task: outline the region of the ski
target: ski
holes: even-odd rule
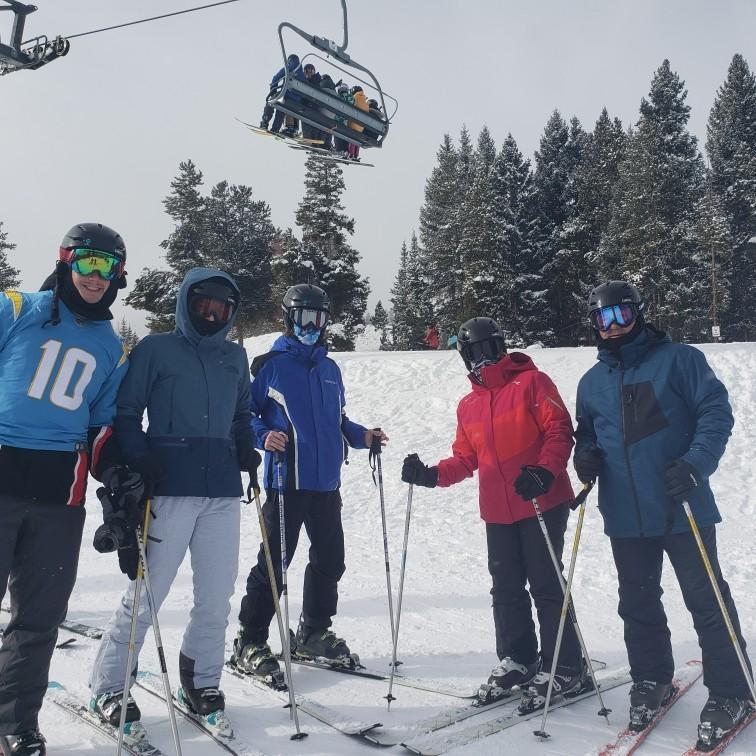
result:
[[[360,663],[356,655],[352,655],[355,666],[347,666],[339,664],[330,664],[326,662],[292,655],[292,663],[303,666],[381,681],[389,681],[391,675],[379,671],[367,668]],[[477,697],[477,691],[464,691],[441,685],[437,685],[419,678],[410,677],[397,673],[394,677],[394,684],[401,686],[461,699],[471,699]]]
[[[482,739],[535,717],[542,716],[541,709],[520,716],[515,706],[512,711],[495,718],[448,733],[444,732],[435,732],[418,736],[402,742],[403,747],[412,752],[424,756],[440,756],[448,751]],[[605,691],[631,683],[631,678],[625,671],[608,675],[599,681],[601,690]],[[570,697],[564,697],[551,703],[551,710],[561,708],[595,696],[596,691],[591,689]],[[487,712],[491,707],[476,710],[481,714]]]
[[[310,154],[323,159],[338,163],[349,165],[353,165],[367,167],[374,167],[374,164],[363,162],[359,159],[355,160],[351,158],[342,157],[327,149],[319,147],[315,145],[301,144],[289,144],[290,149],[305,150]]]
[[[104,633],[103,629],[80,623],[64,620],[59,625],[59,627],[73,633],[95,640],[101,639]]]
[[[699,746],[699,743],[684,752],[683,756],[715,756],[724,752],[736,737],[750,724],[756,720],[756,711],[752,711],[750,715],[745,719],[736,727],[731,730],[717,743],[707,750]]]
[[[304,137],[284,135],[278,132],[273,132],[248,123],[236,118],[236,120],[254,133],[264,136],[271,137],[277,140],[291,145],[292,142],[298,145],[310,146],[311,145],[321,145],[325,142],[319,139],[309,139]]]
[[[230,737],[222,736],[215,732],[197,715],[186,706],[174,693],[172,697],[175,710],[188,722],[209,737],[218,745],[229,753],[238,756],[266,756],[263,752],[246,742],[235,734]],[[138,671],[135,685],[165,703],[166,701],[162,681],[157,675],[148,671]]]
[[[370,731],[382,726],[382,722],[368,723],[346,717],[336,710],[296,694],[297,706],[299,710],[346,735],[361,736]],[[225,668],[229,673],[255,687],[282,701],[285,705],[289,705],[289,697],[287,689],[278,690],[268,685],[263,681],[252,675],[244,674],[227,661]]]
[[[643,730],[639,731],[632,730],[628,727],[624,728],[618,735],[616,740],[603,746],[598,752],[597,756],[629,756],[637,750],[672,707],[682,696],[690,690],[703,674],[703,670],[700,661],[689,661],[685,670],[672,681],[672,695]]]
[[[67,691],[64,686],[57,682],[51,680],[48,685],[46,700],[52,701],[57,706],[73,715],[114,742],[118,743],[119,733],[118,729],[102,721],[84,704]],[[126,752],[135,756],[162,756],[162,752],[145,738],[137,741],[125,740],[123,746]]]

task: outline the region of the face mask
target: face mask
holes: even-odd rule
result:
[[[294,332],[297,339],[302,343],[309,346],[313,345],[319,340],[321,329],[303,328],[295,323],[294,328]]]

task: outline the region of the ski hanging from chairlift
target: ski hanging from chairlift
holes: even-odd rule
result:
[[[341,45],[326,38],[310,34],[286,21],[279,24],[278,32],[284,64],[282,71],[275,77],[266,102],[266,111],[259,128],[243,122],[251,131],[287,141],[292,148],[306,151],[315,156],[345,164],[370,165],[359,162],[358,149],[382,147],[388,134],[390,123],[398,110],[398,101],[384,91],[371,71],[347,54],[348,28],[346,0],[341,0],[344,28],[344,38]],[[300,60],[298,56],[287,53],[283,32],[285,28],[293,31],[327,58],[315,52],[308,53]],[[309,58],[318,59],[342,74],[361,83],[350,90],[341,80],[335,83],[329,74],[319,76]],[[318,77],[318,86],[310,83],[309,69]],[[268,121],[275,110],[274,130],[268,131]],[[368,99],[362,85],[375,93],[375,97]],[[302,122],[303,137],[297,136],[297,125]],[[393,109],[389,116],[385,100],[391,101]],[[285,117],[287,127],[278,133],[279,129]]]

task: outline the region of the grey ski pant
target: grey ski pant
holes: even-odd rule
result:
[[[240,503],[238,498],[154,497],[152,507],[156,517],[151,520],[148,533],[147,562],[157,610],[162,605],[188,549],[191,555],[194,601],[181,650],[182,677],[189,676],[181,683],[196,688],[219,686],[225,655],[225,635],[238,567],[240,520]],[[90,688],[95,695],[120,691],[124,688],[128,655],[128,645],[135,586],[133,581],[126,591],[102,638],[90,680]],[[151,622],[146,592],[143,586],[139,608],[136,635],[136,650],[138,655]]]

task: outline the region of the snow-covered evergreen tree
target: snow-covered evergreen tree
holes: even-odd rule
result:
[[[410,339],[410,314],[408,274],[408,252],[406,242],[403,242],[401,247],[399,267],[397,271],[391,291],[391,297],[393,317],[392,338],[392,345],[395,350],[407,350],[411,348]]]
[[[0,290],[12,289],[20,285],[20,280],[19,270],[12,266],[8,259],[8,252],[12,251],[16,248],[15,244],[8,241],[8,232],[4,232],[2,228],[4,222],[0,221]]]
[[[292,228],[288,228],[284,231],[278,230],[271,245],[272,251],[271,267],[273,279],[272,292],[272,298],[274,305],[274,318],[277,327],[282,325],[280,307],[285,293],[290,287],[300,283],[314,283],[314,265],[304,254],[302,243],[293,233]]]
[[[389,322],[388,314],[382,304],[381,300],[378,300],[374,309],[374,312],[370,319],[371,325],[379,332],[380,338],[380,346],[381,350],[385,350],[389,348],[389,343],[387,329]]]
[[[130,350],[138,343],[139,337],[129,324],[125,317],[122,317],[118,329],[118,334],[125,346]]]
[[[728,222],[732,245],[730,291],[729,305],[721,310],[722,332],[727,339],[756,339],[756,175],[756,79],[742,55],[736,53],[729,67],[727,78],[718,91],[708,121],[706,147],[711,167],[712,189],[721,202]]]
[[[360,253],[348,244],[348,237],[354,233],[354,220],[346,215],[340,198],[345,189],[342,170],[336,163],[310,156],[306,163],[305,194],[298,207],[296,214],[296,224],[302,228],[302,242],[306,257],[312,262],[315,279],[311,282],[322,287],[330,297],[334,325],[331,329],[332,343],[337,350],[350,351],[354,349],[354,339],[364,325],[364,317],[369,291],[368,280],[360,276],[357,270],[360,259]]]
[[[629,139],[617,182],[609,228],[602,241],[602,257],[620,259],[622,268],[618,273],[637,284],[650,306],[648,317],[676,338],[700,338],[701,323],[708,307],[700,249],[695,236],[697,214],[704,192],[704,168],[695,137],[687,131],[690,107],[685,102],[687,94],[684,84],[666,59],[653,76],[649,97],[642,99],[638,124]]]

